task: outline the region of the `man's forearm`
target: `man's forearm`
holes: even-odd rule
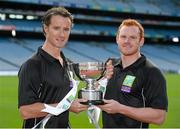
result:
[[[19,109],[21,116],[23,119],[27,119],[34,118],[43,117],[47,115],[49,113],[41,112],[41,110],[45,108],[44,103],[33,103],[35,104],[25,105],[21,106]],[[51,106],[55,106],[54,107],[58,104],[51,104]]]
[[[129,117],[133,119],[135,119],[139,121],[145,122],[146,123],[150,123],[160,125],[164,122],[166,114],[166,111],[164,110],[159,109],[147,108],[136,108],[123,105],[123,106],[120,107],[119,113],[120,113]]]

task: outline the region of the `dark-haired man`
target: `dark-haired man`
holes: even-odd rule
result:
[[[72,69],[68,67],[69,60],[65,57],[61,50],[66,44],[68,40],[73,22],[73,18],[71,14],[65,8],[61,7],[56,7],[48,10],[43,17],[42,23],[43,25],[43,31],[46,39],[43,45],[38,50],[36,54],[25,62],[21,67],[18,74],[19,80],[18,100],[18,104],[19,110],[21,115],[24,120],[23,124],[23,128],[31,128],[38,124],[43,118],[50,113],[42,111],[47,108],[47,105],[51,106],[56,107],[60,101],[62,101],[72,88],[70,76],[70,72]],[[66,128],[69,126],[68,123],[69,111],[77,113],[86,110],[89,106],[80,104],[80,102],[85,101],[81,99],[75,99],[74,102],[70,94],[68,101],[72,102],[71,105],[66,105],[61,108],[65,108],[62,113],[56,116],[52,115],[44,125],[45,128]],[[71,107],[67,109],[68,106]]]

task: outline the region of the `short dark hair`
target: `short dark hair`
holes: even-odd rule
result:
[[[63,7],[54,7],[48,10],[47,11],[43,17],[42,18],[42,25],[45,26],[43,25],[49,26],[49,25],[51,21],[51,17],[54,16],[58,15],[69,18],[71,21],[71,27],[73,24],[73,17],[71,13],[66,9]],[[43,31],[44,33],[44,29],[43,27]]]

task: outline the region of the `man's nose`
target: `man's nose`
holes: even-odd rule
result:
[[[130,38],[128,37],[125,38],[125,43],[129,42]]]
[[[59,30],[59,35],[62,37],[66,36],[65,35],[65,34],[64,30],[60,29],[62,30]]]

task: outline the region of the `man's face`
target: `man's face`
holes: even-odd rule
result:
[[[137,26],[123,26],[119,31],[118,35],[117,35],[116,39],[118,46],[118,47],[122,54],[126,56],[130,56],[136,54],[140,51],[140,47],[142,46],[144,42],[144,38],[141,38],[140,40],[140,32]]]
[[[52,45],[54,47],[59,48],[63,48],[66,44],[68,40],[70,33],[71,28],[71,24],[72,24],[70,19],[66,17],[63,17],[59,15],[54,15],[56,16],[52,16],[50,22],[49,26],[44,25],[44,30],[46,35],[46,39],[50,45]]]

